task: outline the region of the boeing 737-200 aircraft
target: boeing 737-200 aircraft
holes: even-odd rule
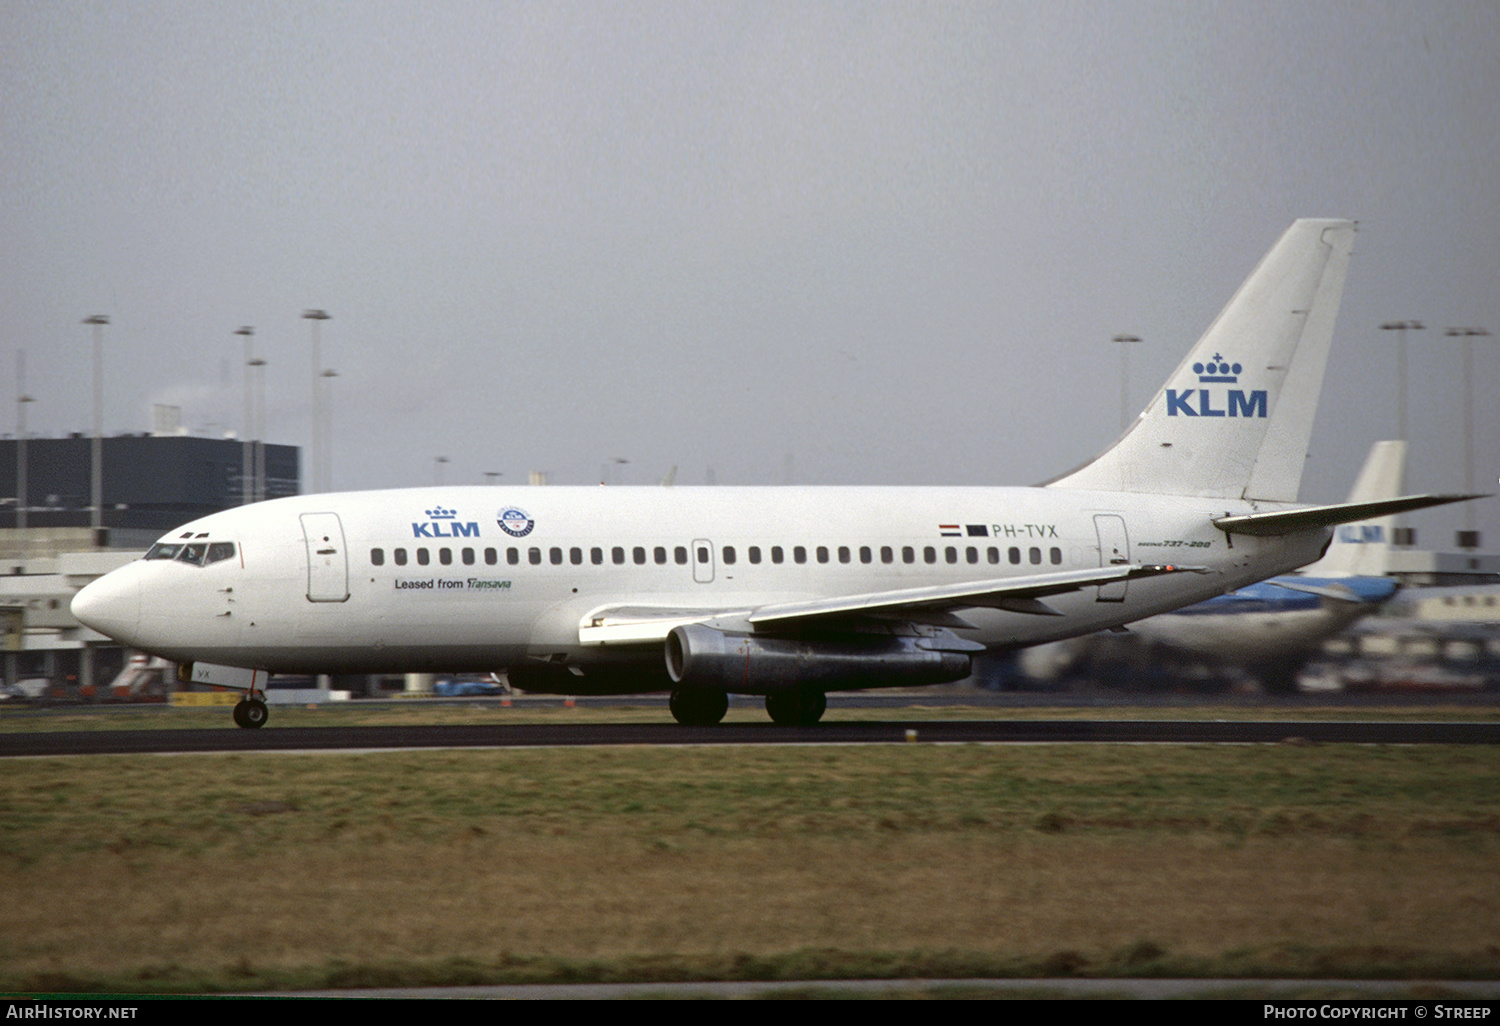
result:
[[[83,588],[72,604],[79,621],[125,644],[191,666],[191,679],[245,690],[234,720],[256,728],[268,717],[262,691],[269,672],[506,671],[514,686],[533,692],[593,694],[671,691],[671,713],[683,724],[718,723],[732,693],[758,695],[777,724],[813,724],[824,712],[827,691],[939,683],[967,677],[973,652],[1021,647],[1104,629],[1203,600],[1318,559],[1335,525],[1456,500],[1436,495],[1316,507],[1294,506],[1355,230],[1348,220],[1299,220],[1283,235],[1138,418],[1112,447],[1082,467],[1039,487],[567,488],[456,487],[300,496],[245,506],[198,519],[160,539],[142,558]]]

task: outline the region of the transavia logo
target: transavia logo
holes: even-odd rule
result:
[[[498,523],[502,530],[515,537],[522,537],[530,533],[535,525],[535,521],[525,511],[515,507],[508,507],[498,512]]]
[[[445,538],[480,537],[478,522],[459,522],[457,511],[439,505],[424,511],[428,519],[426,522],[412,522],[414,537],[425,538]]]
[[[1167,388],[1167,416],[1214,417],[1267,417],[1267,390],[1219,389],[1202,388],[1180,390]],[[1238,361],[1232,363],[1216,353],[1207,364],[1200,362],[1193,363],[1192,369],[1201,384],[1236,384],[1243,367]]]

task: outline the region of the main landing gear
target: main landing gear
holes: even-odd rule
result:
[[[826,695],[820,690],[798,688],[765,696],[765,707],[773,722],[782,726],[811,726],[818,723],[826,709]],[[674,717],[679,723],[689,726],[709,726],[719,723],[727,712],[728,698],[725,692],[693,689],[671,692],[669,707]]]
[[[720,722],[728,709],[728,696],[725,692],[709,690],[683,690],[671,692],[668,708],[679,723],[688,726],[711,726]]]
[[[811,726],[818,723],[826,709],[826,696],[824,692],[812,689],[796,688],[792,690],[768,694],[765,699],[765,707],[773,722],[781,726]]]
[[[262,699],[252,695],[241,700],[233,707],[233,719],[237,726],[247,729],[257,729],[263,726],[268,720],[268,704]]]

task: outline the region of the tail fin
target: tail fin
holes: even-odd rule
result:
[[[1397,515],[1392,514],[1371,520],[1339,527],[1328,550],[1321,559],[1303,569],[1303,573],[1315,576],[1384,576],[1388,570],[1390,546]],[[1349,503],[1363,503],[1402,496],[1406,447],[1404,440],[1379,441],[1373,446],[1349,496]]]
[[[1290,501],[1296,499],[1356,226],[1348,220],[1305,219],[1295,221],[1261,262],[1142,413],[1112,447],[1082,467],[1048,483],[1052,487]]]

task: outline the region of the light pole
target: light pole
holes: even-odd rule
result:
[[[251,501],[260,501],[266,499],[266,461],[263,437],[265,433],[265,404],[264,371],[267,361],[260,358],[253,358],[247,361],[247,375],[253,373],[258,401],[258,413],[255,426],[250,430],[253,437],[252,467],[253,489]]]
[[[93,409],[94,429],[91,453],[91,527],[95,547],[99,545],[102,531],[102,430],[103,426],[102,367],[102,328],[110,323],[108,315],[96,314],[85,318],[82,323],[93,327]]]
[[[242,326],[232,334],[243,337],[244,353],[244,435],[242,439],[242,504],[250,504],[254,499],[254,463],[252,373],[252,338],[255,330],[250,326]]]
[[[324,490],[322,479],[322,445],[320,425],[320,393],[322,386],[322,366],[320,352],[320,323],[331,319],[331,315],[320,309],[305,309],[301,317],[311,321],[312,357],[312,442],[311,446],[312,480],[311,492],[320,492]]]
[[[1120,344],[1121,360],[1120,401],[1120,425],[1122,432],[1127,425],[1129,414],[1128,385],[1128,361],[1129,343],[1139,343],[1143,340],[1137,336],[1126,334],[1118,334],[1111,339],[1113,343]]]
[[[1406,331],[1425,330],[1425,325],[1414,320],[1401,320],[1380,325],[1381,330],[1399,332],[1397,358],[1398,386],[1398,438],[1408,442],[1407,397],[1407,364]]]
[[[28,485],[26,405],[36,400],[25,392],[25,350],[19,350],[17,354],[17,437],[18,441],[17,462],[17,511],[16,526],[22,533],[21,537],[22,545],[27,545],[24,533],[27,525]]]
[[[332,440],[332,380],[338,376],[337,371],[327,367],[322,373],[321,377],[325,384],[325,392],[323,405],[324,419],[323,439],[324,449],[324,483],[325,489],[332,489],[332,472],[331,464]]]
[[[1464,454],[1465,494],[1473,494],[1474,448],[1472,407],[1473,403],[1473,338],[1490,338],[1490,333],[1482,327],[1463,327],[1459,328],[1448,328],[1444,334],[1447,338],[1463,338],[1464,420],[1465,441]],[[1475,528],[1473,505],[1472,500],[1464,502],[1465,529],[1458,537],[1459,548],[1475,549],[1480,546],[1479,534]]]

